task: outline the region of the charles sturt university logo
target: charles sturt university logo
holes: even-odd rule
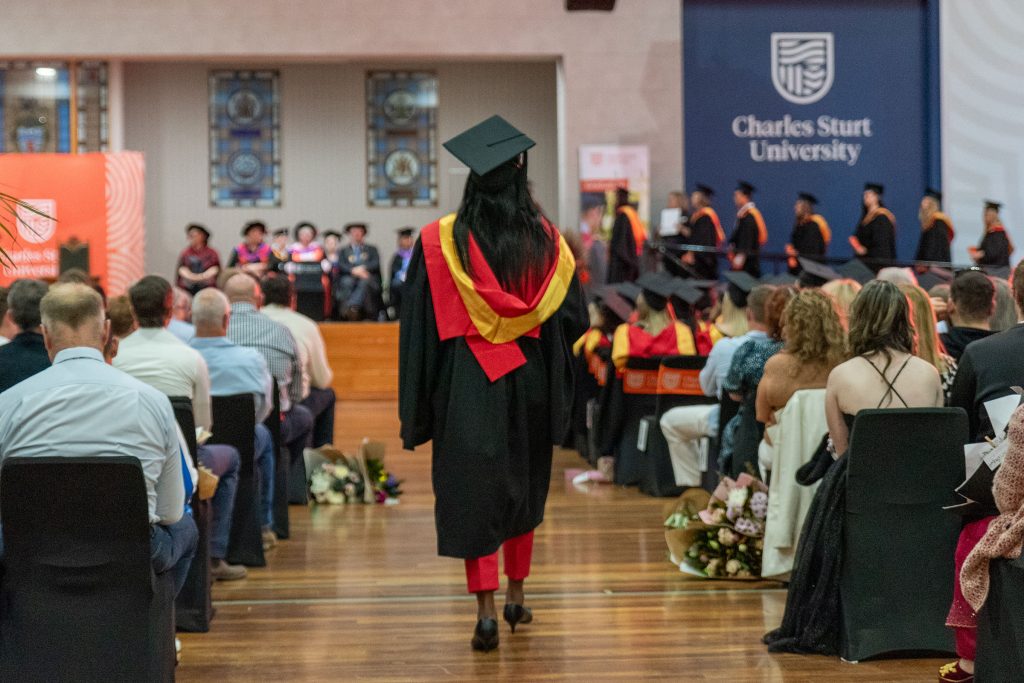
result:
[[[832,33],[771,33],[771,65],[772,81],[776,89],[783,98],[795,104],[810,104],[821,100],[829,91],[833,83],[834,75],[834,41]]]

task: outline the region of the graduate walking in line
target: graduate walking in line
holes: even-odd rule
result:
[[[1002,223],[999,213],[1002,204],[991,200],[986,200],[984,214],[985,231],[979,247],[968,247],[969,255],[977,265],[994,269],[1008,269],[1010,265],[1010,255],[1015,251]]]
[[[862,197],[863,205],[862,218],[849,242],[860,259],[875,272],[886,266],[891,265],[896,258],[896,224],[894,216],[883,204],[882,197],[884,190],[883,185],[876,183],[866,183]]]
[[[730,247],[730,259],[731,269],[735,271],[744,271],[756,278],[761,277],[760,250],[767,243],[768,233],[763,217],[751,198],[756,190],[750,183],[740,180],[734,192],[734,200],[737,210],[737,224],[729,241]]]
[[[802,270],[799,259],[804,258],[819,262],[824,258],[831,239],[831,232],[827,221],[815,211],[818,201],[814,195],[801,191],[794,206],[795,222],[790,241],[786,246],[788,272],[798,276]]]
[[[951,219],[941,211],[942,195],[940,191],[929,188],[922,199],[919,211],[919,215],[922,231],[915,257],[915,261],[932,262],[939,262],[945,264],[951,264],[951,244],[954,237],[954,231]],[[928,269],[928,265],[918,265],[917,269],[919,273],[924,272]]]
[[[432,481],[436,499],[435,516],[439,555],[464,559],[469,592],[477,595],[478,619],[471,643],[476,651],[494,650],[499,642],[494,592],[499,588],[498,549],[502,548],[508,585],[503,615],[512,630],[534,618],[524,603],[524,582],[530,571],[534,530],[542,523],[551,474],[553,448],[568,428],[573,394],[573,344],[587,328],[587,316],[571,250],[531,198],[527,187],[527,151],[536,143],[496,115],[443,145],[471,169],[459,211],[423,228],[409,264],[400,328],[400,409],[402,443],[407,450],[433,439]]]

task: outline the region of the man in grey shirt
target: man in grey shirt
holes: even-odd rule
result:
[[[0,395],[0,464],[9,457],[129,455],[140,460],[146,485],[151,529],[153,570],[159,573],[171,571],[178,591],[183,586],[199,534],[192,518],[184,513],[185,499],[182,458],[173,411],[166,396],[105,363],[102,351],[111,325],[105,319],[101,297],[92,289],[80,284],[59,284],[51,288],[41,303],[43,337],[53,365]]]

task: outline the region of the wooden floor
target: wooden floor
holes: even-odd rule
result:
[[[647,498],[634,491],[607,486],[578,491],[564,482],[563,471],[581,463],[574,453],[558,453],[546,521],[538,531],[533,574],[527,582],[528,603],[535,609],[535,621],[512,636],[503,627],[501,649],[488,654],[472,653],[468,643],[475,620],[475,603],[465,593],[461,562],[436,557],[429,475],[429,450],[412,454],[398,450],[395,402],[340,402],[338,412],[339,447],[352,451],[364,435],[387,442],[389,467],[405,480],[406,495],[399,506],[292,507],[292,538],[270,553],[267,568],[251,570],[249,579],[215,586],[216,616],[209,634],[182,634],[183,652],[177,680],[194,681],[648,680],[703,681],[933,681],[941,660],[878,661],[851,665],[826,657],[769,654],[760,642],[761,634],[779,624],[786,593],[772,583],[741,584],[687,579],[668,563],[660,524],[663,501]]]

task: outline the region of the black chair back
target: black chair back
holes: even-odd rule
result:
[[[270,432],[274,446],[275,468],[275,478],[273,490],[273,523],[274,531],[279,539],[288,539],[290,534],[290,525],[288,507],[289,465],[290,459],[281,438],[281,423],[280,394],[277,381],[273,379],[272,394],[273,398],[271,412],[263,422]]]
[[[198,482],[195,482],[195,491],[190,503],[193,511],[193,517],[198,529],[198,540],[196,552],[184,585],[175,600],[175,621],[178,630],[188,632],[207,632],[214,613],[212,603],[209,547],[210,503],[199,499]],[[198,465],[196,452],[197,446],[194,416],[192,402],[188,397],[169,397],[176,421],[183,434],[193,464]]]
[[[655,411],[657,400],[657,377],[662,358],[636,358],[630,357],[622,373],[609,378],[607,402],[603,407],[601,415],[602,454],[615,456],[615,483],[628,486],[640,484],[643,476],[641,454],[637,445],[641,419]]]
[[[954,490],[966,476],[963,449],[968,437],[968,417],[959,407],[860,411],[855,420],[848,453],[843,559],[840,575],[843,659],[855,661],[885,653],[906,651],[953,652],[953,632],[944,625],[953,591],[954,557],[962,520],[942,507],[954,502]]]
[[[239,394],[227,396],[212,396],[213,435],[208,443],[229,445],[238,450],[240,457],[239,477],[233,512],[226,560],[233,564],[240,564],[252,567],[265,566],[266,562],[263,550],[259,490],[254,460],[255,404],[253,394]]]
[[[0,514],[2,518],[5,573],[0,591],[0,680],[27,681],[173,680],[174,658],[173,580],[169,573],[156,577],[152,570],[148,497],[139,459],[127,456],[65,458],[61,457],[8,458],[0,471]]]
[[[1017,683],[1024,680],[1024,557],[1013,560],[1001,559],[992,561],[989,568],[990,584],[988,596],[978,615],[976,674],[977,680],[987,683]]]

